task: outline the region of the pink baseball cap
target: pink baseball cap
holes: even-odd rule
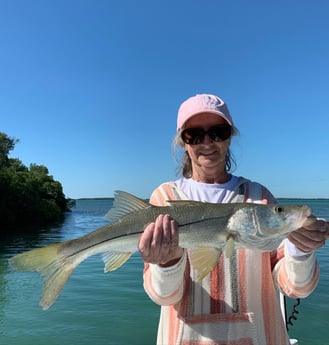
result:
[[[226,120],[233,127],[233,121],[228,109],[224,101],[217,96],[210,94],[198,94],[189,98],[181,104],[178,112],[177,123],[177,132],[181,129],[187,120],[194,116],[198,114],[205,113],[211,113],[216,114],[220,116]]]

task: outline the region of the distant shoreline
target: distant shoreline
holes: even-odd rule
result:
[[[309,198],[305,197],[301,198],[295,197],[276,197],[276,199],[281,200],[325,200],[323,201],[329,200],[329,198]],[[74,199],[72,200],[114,200],[114,197],[89,197],[84,198],[80,198]]]
[[[302,197],[304,198],[290,197],[278,197],[275,199],[286,200],[325,200],[323,201],[329,200],[329,198],[310,198]]]
[[[78,198],[73,200],[114,200],[114,197],[89,197],[89,198],[87,197],[85,198]]]

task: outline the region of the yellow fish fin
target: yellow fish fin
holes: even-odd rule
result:
[[[105,264],[104,271],[105,272],[107,272],[112,271],[117,269],[121,266],[131,257],[132,253],[130,252],[107,252],[102,255],[102,257]]]
[[[201,281],[214,267],[218,261],[219,257],[220,256],[222,251],[216,248],[196,248],[198,249],[189,250],[189,259],[193,268],[197,270],[201,274],[197,277],[197,281]]]
[[[10,262],[13,267],[20,271],[34,271],[39,272],[44,279],[44,283],[42,295],[40,302],[40,306],[45,310],[49,308],[54,302],[60,293],[67,281],[78,264],[72,260],[63,257],[58,253],[62,245],[60,242],[46,247],[34,249],[17,255],[10,259]]]
[[[233,237],[232,236],[228,236],[225,248],[225,254],[227,258],[229,258],[233,255],[235,247],[235,241]]]

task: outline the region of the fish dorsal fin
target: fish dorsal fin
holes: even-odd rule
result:
[[[189,250],[189,257],[192,267],[198,271],[200,273],[197,278],[197,281],[201,281],[215,266],[222,252],[223,251],[217,248],[196,248],[198,249]]]
[[[107,252],[102,255],[102,258],[105,264],[104,271],[105,272],[112,271],[117,269],[121,266],[131,257],[132,253],[130,252]]]
[[[143,200],[129,193],[122,191],[115,191],[115,196],[113,204],[113,206],[105,216],[105,218],[110,219],[117,219],[130,213],[136,211],[143,209],[150,206],[150,204]]]

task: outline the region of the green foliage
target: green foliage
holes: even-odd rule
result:
[[[44,224],[60,220],[63,216],[64,212],[68,210],[68,206],[69,200],[65,198],[61,184],[53,179],[48,170],[45,166],[33,164],[28,168],[18,159],[8,158],[8,154],[14,147],[18,140],[9,137],[4,133],[0,133],[0,225],[7,227],[16,227],[17,225]]]
[[[0,132],[0,169],[6,167],[8,164],[9,158],[8,160],[8,155],[11,150],[15,147],[15,144],[19,141],[16,139],[8,137],[5,133]]]

